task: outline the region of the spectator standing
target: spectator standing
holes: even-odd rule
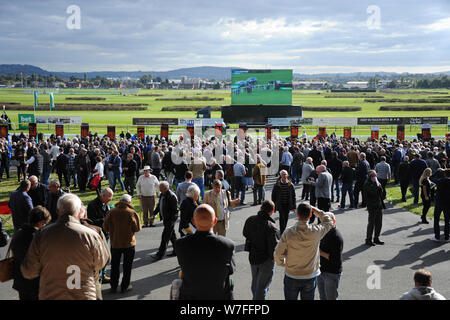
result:
[[[403,162],[399,165],[398,170],[398,180],[400,183],[401,193],[402,197],[401,200],[406,203],[406,195],[411,179],[410,175],[409,162],[409,158],[410,157],[406,156],[403,158]]]
[[[60,197],[66,193],[62,190],[58,179],[51,179],[48,185],[48,195],[46,198],[45,208],[50,212],[51,217],[51,221],[52,223],[56,222],[57,218],[58,218],[57,207],[57,203]]]
[[[302,300],[314,300],[317,278],[320,274],[320,252],[319,248],[321,240],[329,230],[333,227],[334,215],[329,212],[326,213],[306,203],[300,203],[297,209],[298,222],[283,233],[279,242],[275,250],[274,258],[277,265],[285,267],[284,288],[285,300],[297,300],[299,293]],[[312,212],[322,223],[319,225],[313,225],[308,223]]]
[[[132,153],[128,153],[126,161],[123,164],[123,169],[125,178],[124,179],[124,185],[127,192],[130,196],[133,196],[136,183],[136,175],[137,165],[136,161],[135,161]]]
[[[302,174],[301,179],[303,187],[302,189],[302,193],[301,200],[308,200],[309,198],[309,193],[310,189],[309,180],[310,175],[314,170],[313,164],[312,166],[313,161],[311,157],[308,157],[304,163],[302,169]]]
[[[69,183],[69,187],[72,183],[73,180],[73,186],[74,190],[76,188],[78,183],[77,180],[77,171],[75,167],[76,160],[76,156],[73,148],[71,148],[69,149],[68,158],[68,163],[67,165],[68,169]]]
[[[377,177],[382,187],[383,193],[383,199],[387,198],[386,197],[386,186],[389,181],[390,181],[391,177],[391,169],[389,164],[387,164],[385,155],[380,157],[380,162],[375,165],[375,172],[377,173]]]
[[[331,158],[328,164],[332,176],[331,193],[331,202],[334,202],[334,196],[335,192],[333,191],[336,191],[336,202],[340,202],[340,194],[341,196],[340,187],[340,183],[339,179],[342,169],[342,162],[343,161],[338,158],[338,154],[336,151],[332,151],[331,154]]]
[[[151,154],[151,166],[153,174],[155,175],[158,180],[159,180],[162,167],[162,163],[161,159],[160,150],[158,146],[154,146],[154,149],[152,153]]]
[[[271,217],[275,211],[275,204],[269,200],[265,200],[262,204],[258,214],[250,217],[246,220],[243,231],[243,234],[246,239],[246,245],[245,250],[249,252],[249,261],[251,266],[252,278],[252,282],[251,289],[254,300],[265,300],[271,283],[274,271],[274,259],[273,254],[280,237],[279,232],[276,227],[276,223]]]
[[[318,176],[317,180],[311,182],[315,188],[315,195],[317,200],[318,208],[326,212],[330,211],[331,205],[330,192],[332,185],[333,178],[331,174],[327,170],[326,165],[319,165],[316,169]],[[314,222],[315,216],[311,216],[310,224]],[[319,222],[320,224],[320,219]]]
[[[235,269],[234,252],[235,245],[233,241],[221,236],[214,235],[213,228],[217,221],[213,208],[206,204],[202,204],[194,211],[194,223],[197,229],[194,234],[178,239],[175,244],[175,248],[179,264],[183,273],[183,279],[180,291],[180,300],[233,300],[232,288],[230,284],[230,277],[233,273]]]
[[[14,228],[14,232],[18,231],[27,223],[28,223],[30,211],[33,209],[33,205],[31,197],[26,193],[30,190],[31,182],[27,179],[21,181],[18,189],[12,192],[10,198],[8,205],[12,212],[12,217]]]
[[[295,211],[296,201],[295,189],[292,183],[288,178],[288,173],[283,169],[280,173],[280,178],[278,178],[273,188],[272,193],[272,201],[275,203],[276,209],[279,213],[280,233],[282,235],[286,227],[289,216],[289,211]]]
[[[254,181],[253,194],[253,205],[255,206],[259,204],[260,206],[262,203],[265,199],[265,189],[267,172],[267,168],[263,162],[262,163],[261,156],[257,154],[257,162],[253,169],[252,176]]]
[[[366,198],[367,208],[369,214],[368,217],[368,222],[366,238],[366,245],[370,246],[374,246],[376,244],[381,245],[385,244],[379,238],[381,232],[382,224],[382,211],[385,207],[383,200],[383,196],[381,184],[377,178],[377,174],[374,170],[370,170],[368,174],[368,178],[363,188],[363,192]]]
[[[358,207],[359,199],[359,195],[361,192],[362,196],[362,201],[361,206],[362,208],[366,207],[366,202],[365,195],[363,191],[363,187],[367,179],[367,175],[370,169],[370,165],[366,159],[366,157],[365,153],[361,152],[359,156],[359,160],[355,173],[356,180],[354,188],[354,205],[356,209]]]
[[[343,161],[342,166],[343,164],[343,168],[341,172],[340,179],[342,183],[342,192],[341,201],[340,205],[341,209],[345,209],[346,198],[346,194],[348,193],[350,202],[350,208],[356,208],[354,202],[353,182],[355,178],[355,169],[351,167],[348,161]]]
[[[31,176],[29,177],[30,185],[30,190],[26,193],[31,197],[32,201],[34,207],[39,205],[41,206],[45,206],[49,192],[48,187],[39,182],[37,177],[35,176]]]
[[[43,206],[37,206],[30,211],[29,219],[29,223],[25,223],[21,229],[12,237],[10,248],[14,257],[14,277],[13,288],[19,292],[19,300],[38,300],[39,292],[39,277],[32,279],[25,279],[21,273],[20,266],[24,259],[33,238],[34,233],[48,224],[51,218],[50,213]]]
[[[432,174],[432,169],[430,168],[426,168],[422,174],[422,175],[419,180],[419,184],[421,189],[421,197],[423,206],[421,218],[421,223],[428,224],[427,218],[427,214],[429,209],[431,205],[431,183],[430,178]]]
[[[68,155],[64,154],[64,150],[61,146],[61,148],[59,148],[59,153],[56,158],[55,163],[56,173],[57,173],[60,185],[62,186],[63,182],[63,178],[64,176],[64,181],[67,188],[71,187],[70,186],[69,175],[68,165],[69,159]]]
[[[232,200],[231,195],[228,191],[222,189],[222,183],[218,180],[214,180],[212,186],[213,184],[213,190],[208,191],[205,195],[203,203],[210,205],[214,209],[217,222],[214,226],[214,233],[222,236],[226,236],[227,231],[229,227],[230,211],[230,207],[234,207],[238,205],[239,201],[239,198]]]
[[[89,174],[91,173],[91,163],[89,158],[87,154],[87,149],[83,148],[82,148],[75,161],[75,166],[77,174],[77,180],[80,192],[85,192]]]
[[[181,237],[189,234],[193,234],[193,231],[190,225],[192,222],[193,215],[196,208],[200,205],[199,201],[200,194],[200,190],[197,185],[192,183],[187,190],[184,198],[180,206],[180,215],[179,232]]]
[[[58,202],[58,211],[60,215],[57,222],[36,233],[21,267],[22,275],[27,279],[33,279],[40,276],[39,300],[96,300],[96,288],[95,273],[106,265],[110,259],[110,250],[97,232],[80,224],[80,218],[84,213],[81,200],[75,194],[65,194]],[[74,270],[79,270],[80,282],[78,286],[68,286],[68,277],[67,270],[73,270],[73,265],[78,267]]]
[[[246,186],[245,181],[246,169],[243,163],[244,163],[244,159],[243,157],[239,157],[238,161],[233,165],[234,178],[235,184],[235,197],[238,198],[240,193],[240,204],[243,205],[245,204],[245,192]]]
[[[338,300],[338,289],[342,273],[342,259],[343,245],[344,243],[343,238],[340,232],[336,227],[335,220],[334,222],[334,226],[322,239],[320,245],[320,269],[321,273],[318,279],[318,286],[320,298],[322,300]]]
[[[121,187],[122,191],[125,191],[125,187],[123,182],[122,179],[122,160],[120,156],[118,151],[113,151],[113,155],[111,159],[112,160],[108,165],[110,169],[113,173],[114,178],[113,179],[113,184],[110,186],[113,191],[115,191],[115,187],[117,182],[118,181]]]
[[[440,241],[440,227],[439,225],[440,217],[443,210],[444,216],[444,240],[447,241],[449,240],[450,232],[450,169],[447,168],[446,170],[441,169],[437,172],[443,173],[443,177],[433,180],[436,184],[435,208],[434,211],[434,232],[435,236],[431,240],[436,242]]]
[[[104,230],[110,234],[111,250],[112,259],[111,260],[111,278],[110,283],[112,292],[116,292],[119,284],[120,270],[120,262],[123,254],[123,275],[121,285],[121,292],[123,293],[132,289],[130,283],[133,260],[134,261],[136,241],[135,233],[141,231],[141,225],[139,219],[139,217],[131,204],[132,197],[127,194],[123,194],[120,200],[113,209],[108,212],[103,225]]]
[[[427,167],[427,163],[422,159],[420,158],[420,154],[416,153],[414,156],[414,160],[411,161],[409,165],[409,170],[411,179],[413,186],[414,204],[418,204],[419,192],[419,180],[423,172]]]
[[[167,246],[170,239],[174,249],[175,247],[176,236],[174,227],[175,223],[178,218],[178,203],[176,195],[169,189],[169,185],[167,181],[163,181],[159,184],[160,194],[159,201],[157,206],[155,210],[155,214],[160,213],[161,218],[163,222],[164,227],[163,232],[161,238],[161,243],[157,253],[154,255],[152,255],[153,259],[158,260],[162,259],[166,252]],[[172,253],[168,256],[175,256],[175,248]]]
[[[143,217],[144,223],[143,227],[154,227],[155,212],[154,214],[156,202],[156,197],[159,190],[159,181],[155,176],[151,174],[151,170],[150,166],[144,166],[143,170],[144,174],[140,176],[137,182],[136,187],[137,195],[140,200],[141,207],[143,212]]]
[[[40,153],[43,159],[43,169],[42,173],[41,180],[44,185],[48,185],[49,180],[51,172],[52,172],[52,157],[49,153],[47,144],[42,144]]]
[[[205,194],[205,185],[204,174],[207,168],[206,161],[204,157],[203,158],[201,152],[197,152],[196,155],[193,160],[190,164],[188,168],[193,173],[193,177],[192,182],[194,182],[199,187],[201,191],[201,195],[202,199],[204,198]]]
[[[190,171],[186,171],[185,176],[185,181],[181,183],[179,183],[176,189],[176,194],[179,204],[181,204],[186,198],[186,193],[189,187],[196,184],[192,182],[193,176],[192,172]]]

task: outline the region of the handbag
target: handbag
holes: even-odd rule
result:
[[[5,259],[0,261],[0,282],[5,282],[10,280],[13,279],[14,271],[14,257],[10,256],[10,246],[9,246]]]

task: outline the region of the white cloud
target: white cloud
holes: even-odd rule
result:
[[[221,35],[224,39],[238,41],[244,40],[251,41],[262,41],[275,38],[278,39],[289,39],[311,35],[317,32],[321,32],[329,30],[336,27],[339,23],[335,21],[325,20],[320,20],[316,21],[312,20],[305,20],[294,23],[287,23],[285,18],[271,19],[254,20],[236,21],[236,19],[220,19],[217,25],[218,29],[222,30]]]
[[[450,30],[450,17],[448,18],[444,18],[437,21],[431,24],[430,24],[423,26],[424,29],[430,32],[433,32],[446,30]]]

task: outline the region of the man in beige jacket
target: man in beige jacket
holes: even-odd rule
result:
[[[131,204],[132,197],[127,194],[123,194],[120,200],[116,205],[114,209],[110,210],[106,217],[103,227],[106,231],[110,233],[112,259],[111,264],[111,292],[115,293],[117,290],[119,282],[120,270],[120,264],[122,253],[124,257],[123,264],[123,274],[121,286],[121,292],[123,293],[132,289],[130,283],[132,267],[135,254],[136,238],[135,233],[140,231],[141,227],[139,217]]]
[[[285,300],[297,300],[300,292],[301,300],[314,300],[314,296],[317,283],[317,278],[320,274],[320,241],[333,226],[335,222],[334,214],[330,212],[326,213],[304,202],[299,204],[297,211],[298,222],[293,226],[285,230],[275,250],[274,258],[277,265],[285,267],[284,288]],[[313,213],[323,223],[315,225],[307,223]]]
[[[96,285],[95,274],[105,266],[110,260],[110,252],[106,243],[96,231],[84,226],[80,222],[80,217],[84,217],[84,210],[80,198],[74,194],[68,193],[60,197],[57,204],[57,210],[59,217],[56,222],[36,233],[21,267],[22,275],[29,280],[40,276],[39,300],[96,300]]]
[[[229,207],[236,207],[239,203],[240,199],[231,200],[231,196],[229,192],[222,189],[222,183],[218,180],[213,180],[213,190],[208,191],[205,195],[203,203],[208,204],[214,209],[216,216],[218,220],[214,228],[214,233],[219,235],[226,236],[226,233],[229,226],[229,222],[230,214]]]

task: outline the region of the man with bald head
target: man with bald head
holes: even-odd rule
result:
[[[202,204],[194,211],[193,223],[197,231],[193,234],[179,239],[175,242],[175,249],[177,257],[183,273],[183,281],[180,290],[180,300],[228,300],[233,299],[232,287],[229,277],[235,271],[234,252],[235,243],[232,240],[213,233],[213,229],[217,221],[214,210],[210,205]]]

